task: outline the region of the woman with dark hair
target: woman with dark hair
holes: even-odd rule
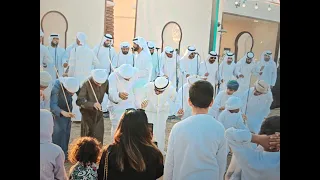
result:
[[[148,127],[148,121],[146,113],[141,109],[134,109],[132,108],[125,111],[120,120],[114,136],[114,143],[104,148],[101,158],[98,171],[98,180],[117,180],[128,179],[151,180],[155,180],[163,175],[163,157],[160,151],[152,141],[152,135]]]
[[[98,167],[96,163],[98,163],[101,151],[100,144],[97,139],[90,137],[81,137],[79,138],[74,140],[70,147],[68,158],[71,163],[76,164],[70,169],[70,173],[69,179],[72,180],[82,180],[84,179],[97,180],[97,171]]]

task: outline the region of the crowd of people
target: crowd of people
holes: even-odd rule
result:
[[[106,34],[92,50],[86,43],[87,37],[82,31],[76,34],[76,42],[64,49],[59,46],[59,34],[50,33],[48,48],[42,44],[44,35],[40,29],[40,173],[41,179],[69,179],[73,180],[88,179],[96,180],[115,179],[159,179],[162,175],[164,180],[193,179],[280,179],[280,116],[268,117],[273,99],[271,90],[277,79],[277,67],[270,51],[263,52],[260,61],[254,62],[254,52],[248,52],[236,63],[233,53],[229,52],[220,57],[216,52],[211,51],[206,59],[201,59],[194,46],[189,46],[182,58],[173,47],[166,46],[160,54],[154,43],[141,37],[134,38],[132,49],[129,42],[122,42],[118,54],[114,49],[112,35]],[[107,111],[109,114],[113,141],[104,146],[104,115]],[[81,136],[74,141],[69,148],[71,121],[81,121]],[[165,141],[166,123],[168,118],[177,118],[182,120],[173,126],[169,137],[167,151],[165,151]],[[63,163],[67,161],[74,164],[67,176]],[[232,154],[231,164],[227,170],[227,153]],[[251,86],[252,76],[256,76],[258,80]]]

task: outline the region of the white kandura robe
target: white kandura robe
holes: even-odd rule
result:
[[[220,78],[218,72],[218,64],[217,60],[212,64],[210,64],[209,60],[208,62],[208,58],[206,61],[201,62],[200,67],[200,71],[199,75],[205,77],[205,75],[208,71],[209,75],[207,77],[207,81],[211,83],[214,88],[219,82]]]
[[[264,67],[262,71],[262,73],[259,77],[259,80],[263,80],[271,86],[274,86],[276,82],[277,78],[277,68],[276,64],[271,57],[270,60],[267,62],[263,60],[260,60],[259,65],[260,68]]]
[[[94,54],[96,55],[98,59],[100,64],[97,67],[97,68],[102,69],[106,69],[108,75],[112,72],[112,68],[110,65],[110,61],[112,64],[116,56],[116,53],[113,47],[108,48],[103,46],[103,44],[99,45],[101,46],[97,45],[93,50]],[[101,102],[102,110],[103,112],[107,112],[108,100],[108,94],[105,93],[102,103]]]
[[[87,80],[91,73],[91,70],[99,65],[99,61],[93,51],[87,47],[83,46],[79,46],[71,50],[70,54],[69,65],[69,69],[68,76],[71,77],[75,77],[79,82],[81,86]],[[76,104],[77,97],[76,92],[73,96],[73,107],[72,114],[73,112],[76,116],[77,117],[71,120],[75,121],[81,121],[81,115],[79,107]]]
[[[222,124],[211,116],[206,114],[197,114],[199,115],[194,115],[186,119],[175,124],[172,129],[169,137],[166,157],[165,162],[163,180],[223,180],[224,174],[226,170],[227,160],[227,145],[225,137],[225,130]]]
[[[139,80],[140,80],[143,85],[151,81],[152,69],[152,59],[150,55],[146,52],[143,49],[136,57],[134,62],[135,64],[134,68],[135,67],[138,68],[138,75],[137,75]]]
[[[185,83],[182,89],[182,86],[178,91],[175,102],[176,106],[176,113],[180,110],[178,109],[183,109],[184,113],[184,114],[181,119],[182,120],[183,120],[191,116],[192,116],[192,110],[188,103],[189,95],[190,84],[189,83]],[[182,102],[182,98],[183,100],[183,105]],[[182,90],[183,88],[183,92]]]
[[[45,46],[40,43],[40,66],[43,67],[43,64],[47,64],[46,65],[53,62],[53,60],[48,50]]]
[[[189,74],[190,76],[195,75],[199,75],[200,64],[201,62],[200,57],[197,61],[197,57],[196,55],[193,59],[189,59],[188,56],[184,56],[179,62],[181,74],[181,82],[179,79],[179,87],[183,86],[181,85],[187,82],[187,78],[186,75]]]
[[[232,63],[229,65],[228,65],[226,60],[219,65],[219,70],[220,76],[223,81],[223,82],[220,86],[220,91],[227,89],[227,84],[229,80],[235,80],[237,79],[236,76],[240,75],[236,68],[236,65],[233,60]]]
[[[244,56],[236,65],[237,71],[244,76],[244,78],[240,78],[237,80],[239,84],[239,88],[236,93],[239,94],[239,95],[245,93],[243,92],[250,88],[250,84],[251,82],[252,76],[256,76],[256,78],[259,74],[260,69],[257,63],[253,61],[250,64],[246,63],[246,60],[247,56]]]
[[[263,121],[269,115],[270,111],[270,107],[273,101],[273,99],[271,91],[268,91],[268,93],[257,96],[253,95],[254,87],[253,87],[244,92],[242,99],[242,101],[243,105],[241,110],[247,117],[247,125],[250,131],[253,133],[257,134],[259,131]]]
[[[110,115],[111,125],[112,123],[111,130],[111,137],[113,137],[119,121],[122,115],[125,111],[126,109],[131,108],[140,108],[140,104],[139,104],[133,89],[133,87],[136,81],[136,78],[134,77],[127,81],[116,72],[112,72],[109,77],[108,79],[109,83],[109,97],[108,108]],[[128,99],[124,100],[122,100],[119,96],[120,91],[121,92],[125,92],[129,94]]]
[[[156,52],[155,52],[151,55],[152,59],[152,68],[151,81],[155,80],[156,77],[162,75],[160,74],[161,70],[160,68],[161,64],[161,58],[159,53],[158,57]]]
[[[51,56],[53,60],[53,62],[48,64],[47,68],[44,68],[44,70],[48,72],[52,77],[52,80],[55,81],[56,79],[56,71],[54,67],[56,67],[57,70],[59,74],[59,77],[63,77],[62,76],[64,72],[64,69],[63,64],[66,63],[63,58],[65,54],[65,49],[58,46],[57,48],[51,47],[53,46],[49,46],[47,47]]]
[[[213,104],[212,108],[209,109],[209,114],[213,116],[214,118],[219,119],[219,116],[222,111],[218,110],[222,107],[225,107],[226,101],[227,101],[229,97],[234,96],[236,95],[232,94],[234,95],[228,95],[226,91],[228,90],[223,90],[219,92],[215,98]]]
[[[118,68],[119,67],[123,64],[129,64],[133,66],[134,66],[134,55],[130,52],[127,53],[129,54],[124,55],[121,50],[120,51],[113,62],[113,64],[114,68]]]
[[[236,157],[236,161],[237,165],[241,168],[241,174],[233,174],[235,179],[250,180],[280,180],[280,152],[269,152],[260,150],[259,146],[257,149],[252,148],[252,142],[251,144],[252,134],[247,130],[242,129],[228,128],[225,134],[228,144],[231,148],[234,156]]]
[[[167,121],[170,110],[169,100],[170,100],[174,101],[176,96],[176,92],[173,87],[169,85],[162,94],[156,95],[154,89],[154,82],[150,82],[144,86],[143,96],[142,97],[141,102],[144,100],[148,100],[148,104],[146,108],[145,109],[146,115],[147,113],[148,121],[149,123],[153,123],[153,135],[154,140],[158,143],[158,147],[161,152],[164,153],[165,143],[165,139],[166,121]]]

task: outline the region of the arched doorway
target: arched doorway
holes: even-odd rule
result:
[[[162,44],[161,51],[163,51],[164,47],[169,46],[170,46],[175,49],[178,49],[179,53],[180,51],[180,46],[182,38],[182,30],[179,24],[173,21],[171,21],[167,23],[162,30],[162,34],[161,36],[162,40]]]
[[[48,40],[49,42],[48,38],[51,33],[58,33],[60,36],[60,41],[59,46],[63,48],[66,48],[67,46],[67,36],[68,26],[68,22],[66,18],[61,12],[57,11],[49,11],[42,17],[41,22],[41,28],[44,33],[44,37],[43,42],[44,45],[48,45],[49,44]]]
[[[236,38],[235,41],[235,60],[236,62],[245,55],[246,52],[251,51],[252,51],[254,45],[254,41],[253,37],[251,33],[247,31],[242,31],[244,32],[239,33]]]

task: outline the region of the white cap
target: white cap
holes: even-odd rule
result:
[[[240,98],[235,96],[231,96],[231,98],[230,96],[226,102],[226,105],[225,106],[227,110],[233,110],[240,109],[242,107],[242,103]]]
[[[137,69],[133,67],[131,66],[133,65],[127,64],[122,64],[120,67],[115,69],[115,73],[116,72],[122,77],[126,79],[128,79],[132,78],[137,71]]]
[[[130,46],[131,45],[127,42],[122,42],[120,45],[121,48],[127,47],[128,49]]]
[[[68,91],[71,93],[74,93],[78,91],[80,86],[80,85],[77,79],[73,77],[60,77],[59,79],[60,81],[67,90]]]
[[[263,94],[266,94],[267,93],[269,89],[269,85],[264,81],[263,80],[260,80],[256,81],[256,82],[254,86],[257,91]]]
[[[157,90],[165,90],[169,85],[169,81],[170,83],[169,79],[163,76],[159,77],[157,77],[154,82],[154,85]]]
[[[78,32],[76,36],[78,40],[79,40],[81,45],[84,45],[86,41],[87,37],[85,33],[81,32]]]
[[[196,75],[192,75],[188,77],[187,80],[190,85],[200,80],[203,80],[200,76]]]
[[[95,69],[91,71],[91,73],[93,80],[97,82],[98,83],[102,84],[105,83],[108,77],[108,74],[106,70],[104,69]]]
[[[52,78],[50,74],[46,71],[40,71],[40,85],[43,86],[49,86],[49,85],[52,80]]]
[[[168,46],[166,46],[164,50],[165,50],[165,52],[169,54],[173,54],[174,50],[172,47]]]
[[[149,49],[154,49],[155,47],[155,43],[151,42],[153,41],[148,41],[147,44]]]

